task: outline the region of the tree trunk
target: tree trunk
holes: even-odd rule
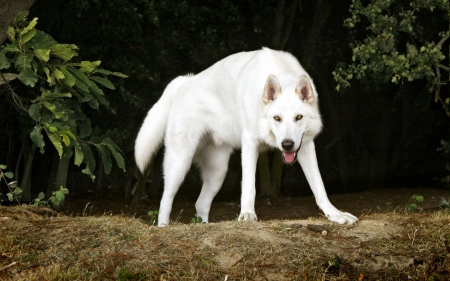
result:
[[[270,170],[269,163],[269,159],[267,151],[262,151],[264,152],[260,152],[258,159],[258,163],[259,185],[259,196],[266,197],[273,197],[274,191],[273,187],[272,189]]]
[[[19,176],[20,164],[23,156],[24,150],[24,145],[22,145],[21,148],[19,155],[17,159],[17,162],[15,166],[15,170],[14,175],[17,181],[17,186],[20,186],[21,182],[19,182]]]
[[[267,197],[278,197],[281,193],[281,188],[283,169],[284,166],[279,152],[275,152],[273,155],[272,168],[269,164],[269,155],[266,151],[259,153],[258,164],[258,169],[260,182],[259,183],[260,196]],[[292,1],[289,7],[285,8],[285,0],[279,0],[277,6],[275,13],[274,23],[274,27],[271,46],[270,47],[277,50],[280,50],[284,48],[291,32],[296,10],[299,0]],[[282,31],[284,26],[284,32]]]
[[[52,196],[52,192],[55,191],[56,180],[56,176],[58,171],[58,167],[59,165],[60,159],[58,155],[55,151],[49,151],[51,152],[47,152],[52,154],[52,163],[49,178],[46,190],[46,197],[47,199],[51,197]]]
[[[321,32],[324,28],[325,24],[330,16],[332,8],[332,2],[328,1],[325,5],[322,0],[317,0],[314,9],[314,16],[313,23],[308,33],[305,37],[305,39],[302,43],[305,47],[304,55],[301,62],[304,67],[311,70],[313,67],[314,50],[317,46],[318,42],[320,42],[320,38]]]
[[[69,165],[70,163],[70,157],[65,156],[65,153],[62,154],[64,155],[60,158],[59,162],[56,176],[55,180],[54,189],[53,191],[57,191],[60,190],[60,187],[66,187],[67,178]],[[56,205],[54,203],[52,206],[54,210],[60,211],[64,209],[65,201],[65,200]]]
[[[7,37],[7,31],[9,25],[10,27],[15,16],[18,12],[25,11],[29,9],[36,0],[0,0],[0,44],[2,44]]]
[[[271,180],[272,192],[271,197],[276,197],[280,196],[281,192],[282,180],[283,176],[284,162],[283,163],[281,152],[277,151],[276,150],[273,154],[273,158],[270,176],[271,176]]]
[[[104,165],[103,161],[100,161],[97,177],[95,178],[96,182],[96,191],[101,191],[102,189],[103,182],[104,170]]]
[[[31,200],[31,178],[32,164],[37,146],[33,141],[31,148],[30,148],[28,153],[25,153],[26,157],[25,167],[24,171],[24,175],[21,182],[21,186],[22,192],[21,201],[26,202],[30,202]],[[22,144],[25,145],[27,144]]]
[[[295,14],[299,0],[292,1],[290,5],[285,10],[285,0],[279,0],[277,6],[275,13],[275,17],[273,34],[272,39],[271,48],[279,50],[283,50],[289,37],[291,32],[293,23],[295,16]],[[283,25],[285,29],[283,33]]]

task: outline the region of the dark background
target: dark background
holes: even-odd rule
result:
[[[328,193],[352,192],[389,187],[443,186],[439,181],[450,172],[446,168],[449,163],[448,155],[439,150],[442,140],[449,141],[449,119],[428,91],[426,80],[393,84],[379,75],[370,75],[361,80],[353,80],[350,88],[336,93],[332,72],[337,67],[351,62],[351,46],[355,41],[364,39],[369,34],[363,23],[352,31],[342,25],[349,15],[350,1],[321,0],[317,1],[296,1],[296,11],[289,34],[287,15],[281,29],[277,29],[276,9],[281,1],[259,0],[161,1],[139,0],[76,0],[69,1],[37,0],[31,8],[29,18],[39,17],[37,28],[53,36],[58,42],[75,44],[80,48],[78,60],[101,60],[103,68],[126,73],[130,78],[113,80],[118,90],[105,92],[111,106],[97,111],[85,108],[94,128],[107,131],[123,150],[127,166],[127,173],[116,168],[104,178],[100,188],[75,166],[69,168],[68,187],[72,195],[94,190],[124,194],[125,187],[133,177],[134,165],[133,154],[134,140],[147,111],[157,101],[165,87],[173,78],[189,73],[198,73],[226,56],[237,52],[254,50],[266,46],[291,52],[311,75],[318,90],[324,127],[316,142],[319,165]],[[2,97],[0,104],[0,162],[14,168],[19,155],[24,128],[19,127],[17,108]],[[43,156],[37,151],[33,164],[32,189],[34,195],[45,190],[55,150],[48,148]],[[298,164],[284,168],[282,195],[291,197],[311,193]],[[240,156],[237,150],[230,162],[229,174],[218,198],[224,200],[240,198]],[[426,13],[418,20],[421,30],[421,42],[439,40],[438,32],[449,23],[437,12],[432,15]],[[202,184],[194,168],[180,191],[187,196],[195,199]],[[398,36],[396,44],[400,50],[405,48],[409,38]],[[158,192],[162,189],[160,169],[154,180]],[[286,16],[293,1],[285,1]],[[0,186],[3,194],[7,191],[5,186]]]

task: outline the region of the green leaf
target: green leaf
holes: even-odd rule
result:
[[[70,139],[68,135],[62,132],[58,132],[59,136],[62,138],[62,142],[67,146],[69,146],[71,142],[70,143]]]
[[[118,72],[113,72],[112,75],[122,78],[128,78],[128,76],[122,73]]]
[[[42,101],[46,100],[48,101],[53,100],[59,98],[71,98],[72,96],[72,94],[70,93],[62,93],[54,94],[56,93],[52,93],[48,94],[43,94],[39,97],[31,101],[34,102]]]
[[[12,202],[13,200],[14,202],[14,197],[12,193],[7,193],[8,200]]]
[[[84,82],[79,79],[75,79],[75,86],[79,88],[82,91],[86,93],[89,93],[89,89],[88,85],[84,83]]]
[[[110,172],[112,167],[111,156],[110,150],[104,145],[98,145],[100,146],[96,146],[96,147],[98,151],[101,156],[103,162],[104,172],[107,174],[111,173]]]
[[[19,80],[24,84],[31,87],[34,87],[38,80],[37,76],[31,69],[27,68],[25,69],[23,69],[18,76]]]
[[[60,188],[60,191],[64,194],[68,194],[69,192],[69,190],[68,189],[63,187],[62,185]]]
[[[48,128],[50,132],[53,132],[51,133],[58,131],[58,128],[54,126],[49,126]]]
[[[33,28],[26,33],[22,34],[20,34],[19,39],[19,43],[23,45],[24,44],[32,39],[36,34],[36,29]]]
[[[57,120],[52,120],[48,125],[54,126],[60,131],[65,131],[70,129],[70,127],[64,122]]]
[[[116,144],[110,139],[108,138],[104,138],[106,139],[103,139],[102,143],[107,145],[107,146],[110,150],[113,156],[117,163],[117,165],[125,171],[125,165],[123,157],[117,150],[121,151],[120,150]]]
[[[113,74],[113,72],[108,70],[102,69],[95,69],[94,73],[99,73],[107,75],[109,75]]]
[[[411,203],[407,205],[407,209],[410,211],[414,211],[418,209],[417,205],[415,203]]]
[[[89,88],[90,88],[91,91],[89,92],[93,93],[100,103],[106,106],[109,106],[109,102],[104,98],[104,94],[102,90],[94,83],[92,83]]]
[[[116,89],[110,80],[107,79],[102,77],[96,76],[90,76],[90,79],[100,84],[109,89],[114,90]]]
[[[24,21],[26,21],[26,19],[29,13],[29,11],[22,11],[17,13],[14,19],[13,24],[16,25],[21,22]]]
[[[0,70],[3,69],[8,69],[10,67],[10,63],[7,57],[6,56],[5,52],[1,52],[0,55]]]
[[[7,34],[9,39],[11,39],[9,40],[13,42],[17,39],[15,39],[16,33],[14,27],[10,26],[8,26]]]
[[[42,31],[38,30],[37,29],[35,37],[32,39],[31,43],[33,44],[33,48],[36,49],[50,49],[58,43],[49,35]]]
[[[50,57],[50,49],[36,49],[35,48],[34,53],[41,61],[48,62],[48,61]]]
[[[51,86],[52,84],[52,77],[50,71],[51,70],[47,67],[45,67],[43,68],[45,73],[47,77],[47,81]]]
[[[30,134],[30,137],[35,144],[40,148],[40,152],[43,153],[44,153],[44,148],[45,144],[42,133],[41,134],[42,127],[41,127],[38,125],[36,125],[33,129]]]
[[[17,195],[18,195],[22,194],[23,190],[19,187],[17,187],[14,189],[14,193]]]
[[[104,96],[104,95],[103,91],[95,84],[96,83],[90,82],[89,86],[90,92],[96,95],[97,96]]]
[[[38,18],[34,18],[33,20],[29,22],[28,26],[23,29],[20,34],[20,36],[24,35],[34,29],[34,28],[37,24],[37,22]]]
[[[71,129],[63,130],[60,129],[62,133],[63,133],[70,137],[72,140],[77,141],[77,139],[75,135],[69,130]]]
[[[39,120],[41,116],[39,110],[39,105],[35,103],[31,105],[28,111],[29,114],[31,118],[32,118],[36,121],[40,121]]]
[[[70,60],[77,54],[75,50],[79,49],[75,45],[71,44],[72,45],[66,44],[56,44],[49,50],[51,50],[50,55],[61,59],[65,61],[69,61]]]
[[[3,170],[7,168],[7,165],[0,164],[0,169],[4,169]]]
[[[68,66],[67,69],[70,73],[72,73],[75,79],[75,86],[76,86],[81,90],[84,92],[89,93],[89,85],[92,83],[86,75],[82,72],[75,68],[71,66]]]
[[[82,173],[89,175],[93,181],[95,180],[95,176],[90,170],[88,166],[86,166],[85,169],[82,170]]]
[[[17,41],[14,42],[10,44],[8,44],[4,47],[3,51],[8,52],[18,52],[19,50],[18,45],[19,47],[19,42]]]
[[[53,71],[53,73],[58,80],[61,80],[65,78],[64,73],[58,69],[56,67]]]
[[[30,69],[31,67],[31,63],[33,60],[34,56],[30,53],[20,53],[15,60],[16,66],[19,70]]]
[[[45,199],[45,193],[41,192],[40,192],[38,196],[38,199],[42,200]]]
[[[63,111],[58,111],[55,104],[51,103],[47,101],[43,101],[42,103],[47,109],[53,113],[56,119],[58,119],[62,118],[65,114],[65,112]]]
[[[61,141],[61,139],[57,133],[53,133],[47,130],[46,131],[47,135],[54,146],[58,152],[58,154],[60,158],[62,157],[63,149]]]
[[[84,159],[84,154],[82,149],[81,146],[76,146],[74,147],[75,151],[74,164],[78,166],[80,166]]]
[[[80,66],[80,69],[79,69],[81,72],[88,73],[88,74],[95,70],[101,63],[101,61],[96,61],[92,62],[88,61],[82,61],[82,62],[78,64],[75,64],[73,65]]]
[[[90,147],[88,144],[82,143],[82,145],[84,156],[84,161],[86,164],[86,168],[88,168],[88,170],[91,174],[95,169],[96,164],[95,161],[94,156]]]
[[[93,82],[91,82],[86,74],[82,72],[78,69],[72,66],[67,66],[68,71],[69,71],[77,78],[83,82],[87,85],[89,85]]]
[[[93,98],[89,100],[88,103],[91,107],[91,108],[96,109],[100,108],[99,107],[99,104],[98,99],[94,98]]]
[[[62,202],[65,198],[65,196],[63,192],[61,191],[56,191],[55,194],[56,199],[60,202]]]
[[[7,177],[7,178],[12,179],[14,176],[12,172],[7,172],[3,174]]]
[[[122,152],[118,145],[113,142],[110,138],[104,138],[102,141],[103,144],[111,145],[112,146],[117,150],[120,152]]]
[[[63,82],[65,82],[69,87],[73,87],[74,86],[76,81],[74,76],[69,72],[65,66],[62,66],[58,69],[60,69],[63,74],[64,74],[65,78]]]

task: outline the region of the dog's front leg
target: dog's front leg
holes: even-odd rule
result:
[[[255,211],[255,195],[256,197],[255,180],[256,168],[259,150],[258,145],[258,140],[249,133],[244,132],[242,138],[242,153],[241,157],[242,163],[242,183],[241,206],[241,212],[238,219],[240,221],[256,221],[257,217]]]
[[[340,211],[332,205],[327,196],[326,192],[320,173],[318,166],[314,143],[312,140],[308,142],[304,143],[301,147],[298,159],[301,166],[316,200],[316,202],[320,209],[322,210],[329,220],[342,224],[346,223],[350,224],[354,223],[359,220],[350,213]]]

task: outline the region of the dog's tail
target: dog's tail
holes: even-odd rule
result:
[[[136,165],[143,174],[147,166],[150,162],[153,156],[158,152],[161,147],[163,142],[172,100],[173,96],[176,94],[177,90],[190,76],[180,76],[170,82],[166,88],[163,94],[157,103],[155,103],[148,113],[139,131],[135,144],[135,157]]]

